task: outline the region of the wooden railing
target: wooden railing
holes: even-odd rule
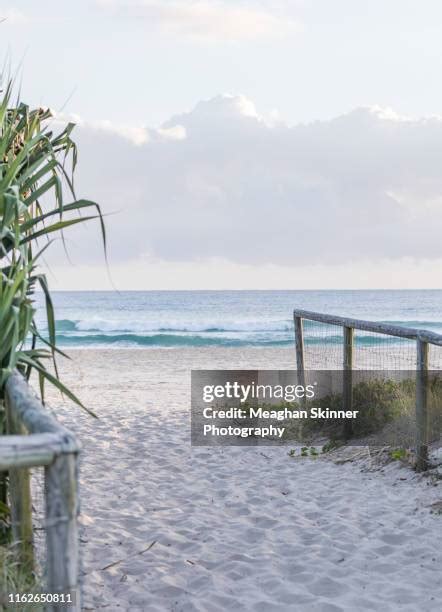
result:
[[[45,593],[70,594],[74,603],[68,606],[53,602],[46,605],[45,609],[52,612],[81,609],[79,586],[79,554],[77,521],[79,510],[78,481],[78,458],[80,447],[73,434],[62,426],[43,406],[19,372],[14,371],[6,382],[5,401],[8,435],[0,436],[0,471],[9,471],[9,497],[13,537],[19,556],[21,568],[30,572],[34,566],[33,530],[30,467],[43,466],[45,474],[44,483],[44,527],[46,538],[46,566],[44,570],[46,584],[42,587]]]
[[[428,468],[428,397],[429,344],[442,346],[442,335],[430,331],[382,323],[343,317],[299,309],[294,309],[294,327],[298,378],[301,384],[305,379],[304,337],[303,328],[303,320],[313,321],[330,325],[335,325],[343,328],[343,352],[342,356],[343,380],[343,405],[344,410],[351,409],[352,399],[352,385],[354,330],[359,330],[412,340],[416,342],[416,470],[422,471]]]

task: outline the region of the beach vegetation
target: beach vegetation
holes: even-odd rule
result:
[[[390,451],[390,458],[394,460],[401,461],[407,460],[406,459],[408,455],[407,449],[403,448],[395,448]]]
[[[14,86],[12,81],[8,81],[0,93],[0,436],[7,432],[4,399],[5,386],[11,373],[17,368],[27,379],[35,372],[43,404],[45,397],[45,383],[50,383],[71,400],[93,414],[60,379],[57,366],[57,356],[68,357],[57,346],[54,305],[47,279],[41,268],[42,259],[56,238],[65,244],[65,231],[70,227],[95,219],[99,224],[105,250],[106,240],[103,218],[99,205],[94,202],[75,197],[74,176],[77,160],[77,148],[72,136],[74,124],[59,125],[49,109],[30,107],[13,96]],[[30,579],[19,575],[19,568],[10,560],[15,557],[9,548],[10,533],[7,472],[0,473],[0,544],[5,547],[0,550],[3,572],[0,577],[0,590],[15,584],[16,579]],[[40,329],[36,316],[36,291],[42,294],[45,322],[44,330]]]
[[[51,110],[42,108],[32,109],[24,103],[12,100],[12,84],[8,83],[0,101],[0,389],[2,389],[12,371],[17,367],[28,378],[33,370],[38,376],[41,395],[44,402],[44,382],[49,381],[72,400],[81,405],[80,401],[59,379],[56,361],[57,355],[67,356],[56,346],[56,336],[54,306],[46,276],[40,266],[43,257],[56,236],[64,242],[64,231],[71,226],[94,219],[99,220],[105,245],[105,231],[101,210],[95,202],[76,198],[74,186],[74,173],[77,161],[77,148],[72,138],[74,124],[70,123],[59,129],[54,129]],[[36,320],[35,293],[39,289],[43,294],[47,330],[43,336]],[[53,364],[52,369],[46,366],[48,359]]]
[[[328,441],[322,446],[321,452],[325,454],[337,449],[338,448],[344,445],[344,441],[334,438],[333,438]]]
[[[17,560],[17,556],[12,545],[0,545],[0,610],[5,610],[13,608],[9,601],[8,594],[19,594],[23,593],[32,594],[38,593],[41,585],[36,573],[32,572],[25,572]],[[43,607],[37,603],[28,603],[20,602],[20,609],[24,612],[31,610],[38,612],[42,611]]]
[[[414,379],[406,378],[397,380],[374,378],[370,380],[363,380],[354,384],[351,409],[357,414],[357,418],[351,419],[351,435],[345,426],[348,421],[337,418],[312,418],[284,421],[285,429],[284,439],[298,440],[305,443],[326,436],[329,440],[323,447],[323,452],[328,452],[351,440],[360,440],[368,438],[375,440],[382,432],[386,432],[386,439],[398,439],[399,445],[395,444],[394,448],[406,448],[414,443],[415,419],[416,383]],[[322,411],[326,414],[332,415],[343,408],[343,394],[338,392],[333,392],[303,403],[303,409],[314,415]],[[442,397],[442,386],[440,378],[436,376],[430,379],[428,401],[431,424],[435,436],[440,430],[440,409]],[[280,411],[286,408],[279,406]]]

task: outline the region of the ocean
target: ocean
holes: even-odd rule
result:
[[[214,346],[292,347],[294,343],[292,312],[295,307],[339,315],[372,320],[393,322],[397,324],[428,329],[442,334],[442,290],[396,290],[340,291],[334,290],[312,291],[195,291],[57,292],[53,294],[56,316],[57,336],[60,347],[131,347],[135,348],[158,347],[168,348]],[[305,343],[340,341],[337,329],[329,327],[319,334],[316,324],[310,324],[305,331]],[[42,308],[42,296],[39,294],[37,319],[42,332],[46,329]],[[368,343],[373,339],[368,336],[359,335],[358,341]]]

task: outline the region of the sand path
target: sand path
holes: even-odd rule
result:
[[[100,416],[96,423],[69,406],[56,411],[78,433],[84,445],[82,469],[82,544],[85,589],[84,610],[197,611],[223,612],[227,610],[327,612],[440,610],[442,595],[442,517],[430,513],[429,505],[442,497],[440,488],[394,463],[379,472],[362,472],[356,464],[336,465],[326,460],[294,460],[287,456],[287,448],[191,448],[189,441],[189,367],[291,367],[293,354],[286,350],[191,349],[183,351],[161,350],[137,351],[73,352],[73,363],[63,366],[64,378]],[[61,403],[52,393],[52,405]]]

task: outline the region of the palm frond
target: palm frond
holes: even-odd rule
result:
[[[59,234],[64,241],[64,229],[95,219],[99,221],[106,258],[106,235],[103,215],[98,204],[89,200],[77,199],[74,190],[74,173],[77,161],[77,147],[72,138],[74,124],[70,123],[56,135],[49,126],[50,110],[41,108],[33,109],[19,101],[12,102],[13,83],[9,82],[0,101],[0,392],[12,370],[17,367],[28,377],[33,369],[38,374],[41,395],[44,400],[44,385],[47,380],[69,398],[95,417],[93,412],[84,406],[76,395],[60,381],[56,361],[56,355],[67,356],[57,348],[56,324],[54,307],[46,277],[39,269],[39,257],[52,244],[51,236]],[[35,293],[38,287],[43,292],[47,329],[47,338],[41,334],[36,324]],[[48,242],[35,253],[34,246],[41,238]],[[63,184],[66,184],[71,202],[66,205]],[[43,363],[48,359],[52,361],[54,374]],[[82,216],[85,211],[95,213]]]

